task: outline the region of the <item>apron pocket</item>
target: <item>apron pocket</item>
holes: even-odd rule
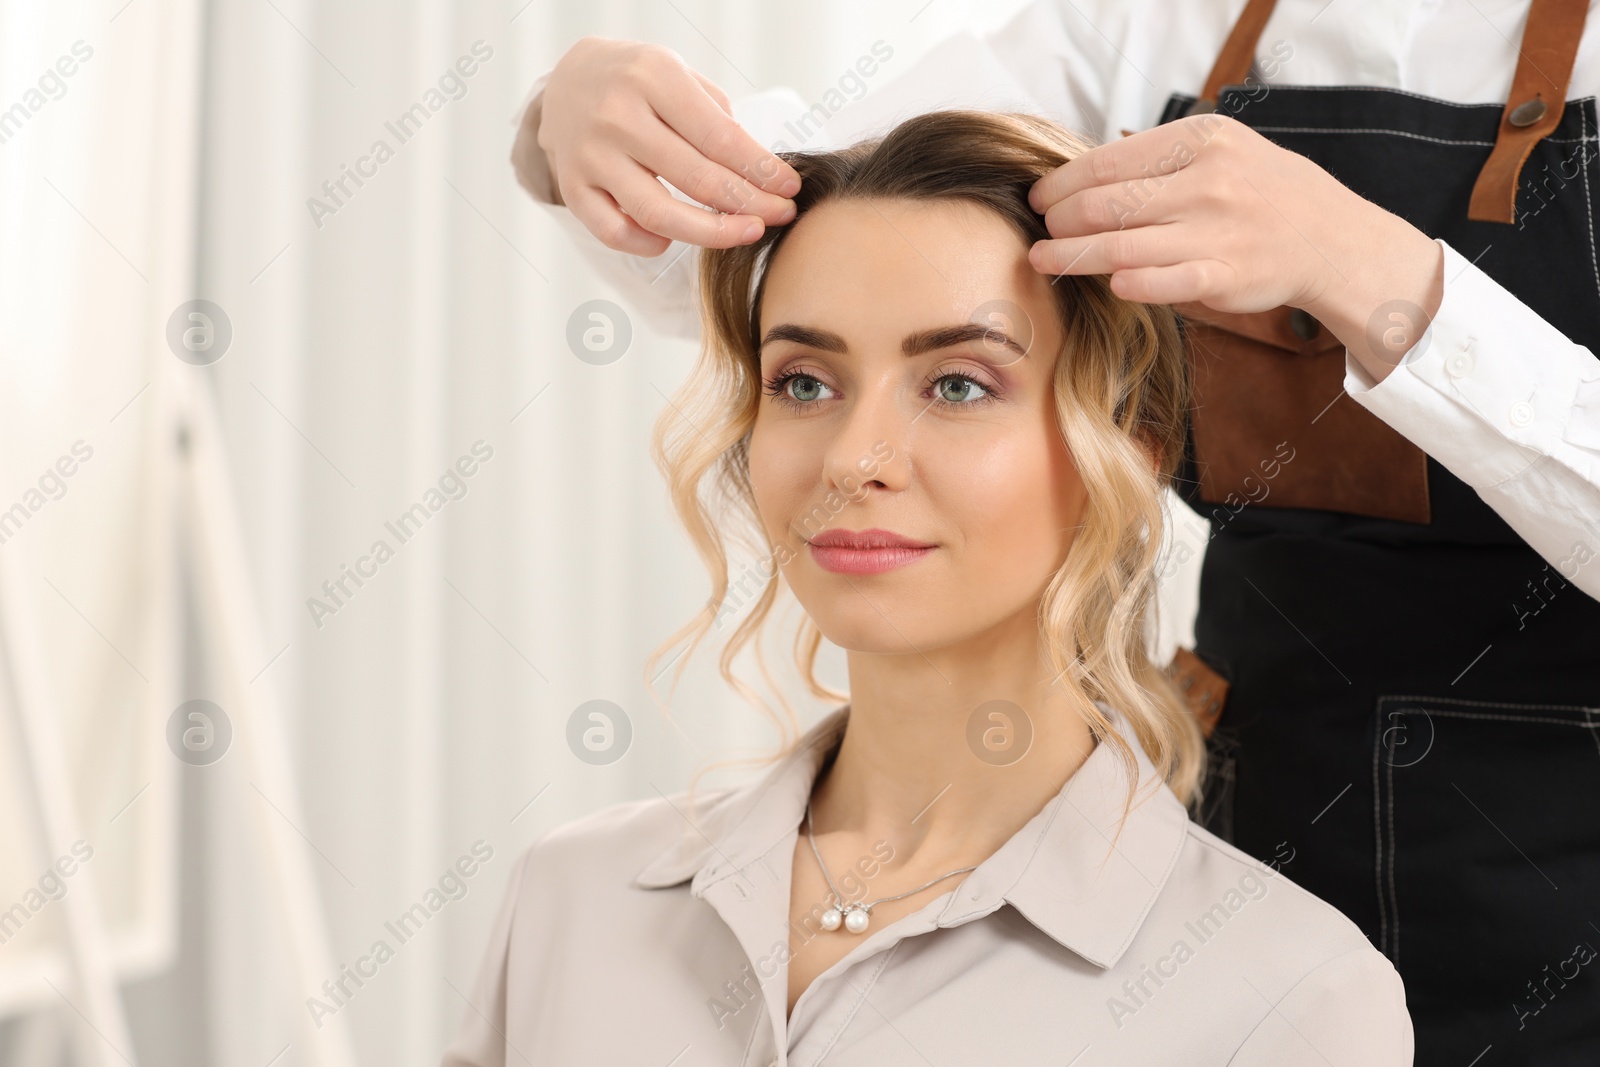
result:
[[[1377,699],[1373,757],[1380,947],[1403,975],[1410,1009],[1417,1020],[1417,1062],[1468,1063],[1493,1045],[1497,1062],[1600,1063],[1600,709],[1569,705],[1500,704],[1447,698],[1386,696]]]
[[[1315,509],[1416,523],[1431,520],[1426,453],[1344,393],[1345,348],[1330,331],[1284,307],[1253,314],[1227,314],[1189,303],[1180,307],[1193,380],[1192,429],[1201,500],[1237,511],[1249,502],[1268,507]]]

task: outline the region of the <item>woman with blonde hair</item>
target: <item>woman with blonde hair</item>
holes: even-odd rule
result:
[[[1199,727],[1146,653],[1166,488],[1181,458],[1188,397],[1185,356],[1172,310],[1116,298],[1105,276],[1041,276],[1027,255],[1049,233],[1027,198],[1036,180],[1089,147],[1054,124],[1029,115],[952,111],[922,115],[845,151],[785,154],[802,179],[794,216],[752,244],[704,252],[700,277],[702,358],[658,424],[656,451],[680,515],[712,573],[712,601],[668,646],[698,645],[726,615],[730,541],[744,536],[765,562],[766,583],[722,650],[723,675],[754,698],[730,670],[786,586],[806,613],[795,650],[809,680],[822,637],[846,650],[850,701],[801,733],[759,777],[735,788],[617,805],[546,834],[519,859],[447,1067],[529,1064],[1009,1063],[1409,1065],[1413,1038],[1399,975],[1342,914],[1189,820],[1205,768]],[[796,728],[786,705],[772,713],[791,739]]]

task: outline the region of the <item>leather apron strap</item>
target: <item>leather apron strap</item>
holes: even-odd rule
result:
[[[1494,147],[1474,186],[1468,210],[1469,219],[1510,224],[1515,221],[1515,200],[1521,170],[1534,145],[1556,129],[1563,113],[1573,65],[1586,20],[1589,0],[1532,0],[1519,49],[1519,60]],[[1276,0],[1248,0],[1220,52],[1189,115],[1214,111],[1222,87],[1246,83],[1261,34],[1274,9]]]
[[[1555,130],[1562,116],[1574,61],[1586,20],[1588,0],[1532,0],[1520,45],[1519,60],[1494,146],[1474,186],[1467,215],[1472,220],[1512,224],[1515,219],[1515,199],[1521,170],[1534,145]]]
[[[1220,90],[1225,86],[1243,84],[1254,64],[1258,41],[1275,8],[1276,0],[1248,0],[1224,43],[1197,99],[1188,111],[1189,115],[1215,111]]]

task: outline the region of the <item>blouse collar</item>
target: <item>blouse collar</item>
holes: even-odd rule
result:
[[[1115,731],[1130,743],[1139,780],[1133,805],[1124,818],[1128,778],[1115,748],[1101,741],[1055,797],[1001,847],[966,877],[939,915],[938,926],[954,926],[988,915],[1007,902],[1047,936],[1099,967],[1110,968],[1133,941],[1175,865],[1190,824],[1183,805],[1159,775],[1124,718],[1100,704]],[[796,747],[747,784],[703,797],[693,818],[678,797],[671,800],[684,820],[683,833],[638,873],[635,885],[658,889],[692,879],[691,891],[698,897],[710,886],[742,871],[799,828],[816,774],[842,733],[849,706],[830,712],[803,735]]]

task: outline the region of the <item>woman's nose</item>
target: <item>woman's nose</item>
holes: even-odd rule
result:
[[[824,477],[830,487],[853,499],[858,499],[872,489],[901,490],[909,484],[910,468],[907,447],[910,426],[916,416],[914,398],[908,399],[893,385],[886,383],[861,388],[829,446],[825,459]]]

